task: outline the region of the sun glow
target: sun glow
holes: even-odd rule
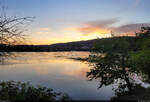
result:
[[[105,36],[107,34],[111,32],[105,29],[101,29],[95,28],[94,30],[87,34],[88,35],[95,34],[93,35]],[[86,34],[85,33],[85,35],[86,35]]]

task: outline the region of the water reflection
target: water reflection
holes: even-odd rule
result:
[[[91,82],[87,81],[86,72],[87,72],[91,69],[87,63],[82,63],[84,62],[76,61],[69,58],[77,57],[81,57],[83,58],[88,56],[90,54],[87,52],[53,52],[47,53],[43,52],[33,53],[28,53],[22,52],[20,53],[13,53],[16,57],[13,58],[6,61],[10,64],[4,66],[0,64],[0,80],[5,80],[26,81],[31,81],[31,83],[36,84],[40,84],[40,85],[49,87],[57,91],[62,92],[68,93],[68,95],[74,99],[83,100],[109,100],[113,95],[114,97],[114,93],[112,90],[113,85],[111,85],[104,87],[97,91],[98,81],[99,80],[95,80]]]
[[[8,52],[0,52],[0,65],[5,65],[7,63],[5,63],[7,59],[11,56],[12,56],[14,55]]]

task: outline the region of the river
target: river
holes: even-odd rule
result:
[[[6,60],[5,63],[4,63],[0,65],[0,80],[3,81],[13,80],[18,81],[26,82],[28,81],[34,85],[40,85],[48,87],[54,89],[54,91],[66,93],[73,99],[76,100],[110,100],[114,95],[114,93],[112,89],[113,85],[105,86],[100,89],[98,89],[99,82],[98,80],[88,81],[88,79],[86,76],[86,72],[90,71],[91,66],[86,62],[78,61],[71,58],[81,57],[84,58],[84,57],[88,57],[89,53],[90,52],[17,52],[12,54],[14,55]]]

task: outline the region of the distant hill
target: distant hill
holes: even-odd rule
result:
[[[54,51],[58,51],[56,50],[61,51],[61,50],[64,51],[89,51],[92,47],[95,40],[89,40],[85,41],[80,41],[72,42],[64,43],[60,43],[49,45],[49,50],[52,51],[50,50]]]
[[[2,51],[6,51],[10,52],[8,51],[24,52],[34,52],[49,51],[47,52],[52,51],[90,51],[92,49],[93,45],[93,44],[97,44],[94,42],[98,42],[98,44],[103,45],[107,45],[105,44],[116,42],[114,41],[121,39],[119,40],[126,38],[126,40],[128,40],[131,44],[132,45],[135,39],[135,37],[110,37],[112,38],[107,38],[97,39],[82,41],[71,42],[63,43],[58,43],[50,45],[18,45],[12,46],[0,45],[0,49],[1,53]]]
[[[0,51],[17,51],[17,52],[30,51],[28,52],[33,51],[37,52],[40,51],[90,51],[90,50],[92,47],[95,40],[94,38],[93,40],[81,41],[72,42],[64,43],[58,43],[50,45],[18,45],[12,46],[0,45]]]

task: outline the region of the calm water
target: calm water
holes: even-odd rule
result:
[[[86,57],[90,54],[87,52],[38,52],[34,53],[28,52],[22,52],[20,53],[14,53],[15,57],[11,57],[13,58],[7,60],[7,64],[3,65],[0,65],[0,80],[7,80],[26,81],[30,81],[32,84],[45,86],[51,88],[52,88],[56,91],[60,92],[64,92],[74,99],[79,100],[110,100],[111,97],[114,96],[114,91],[113,93],[112,88],[113,86],[102,87],[101,89],[98,89],[99,84],[98,80],[88,81],[86,74],[90,69],[88,63],[77,61],[69,58],[82,57]]]

